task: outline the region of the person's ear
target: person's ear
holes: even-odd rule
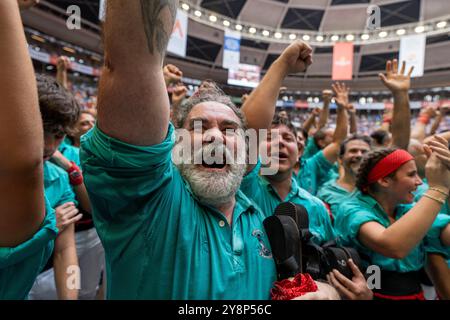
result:
[[[378,181],[377,181],[379,185],[385,188],[387,188],[392,185],[393,179],[390,177],[386,177],[378,179]]]

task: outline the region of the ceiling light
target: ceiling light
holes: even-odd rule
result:
[[[40,42],[45,43],[46,41],[45,39],[39,36],[35,35],[31,35],[31,38],[35,40]]]
[[[262,35],[268,37],[270,34],[270,32],[266,30],[263,30],[262,33]]]
[[[339,40],[339,36],[337,35],[333,35],[331,38],[332,41],[338,41]]]
[[[367,34],[362,34],[361,37],[362,40],[367,40],[371,37]]]
[[[230,26],[230,22],[228,20],[224,20],[223,23],[224,26],[229,27]]]
[[[217,21],[217,17],[213,15],[212,14],[209,18],[210,21],[212,22],[216,22]]]
[[[305,41],[309,41],[310,40],[310,36],[306,34],[304,35],[303,35],[302,39]]]
[[[256,33],[256,28],[252,27],[249,28],[249,33],[253,34]]]
[[[416,33],[421,33],[425,31],[425,27],[423,26],[418,26],[414,29]]]
[[[183,10],[187,11],[191,8],[190,7],[188,4],[184,3],[183,3],[181,7],[183,8],[181,9],[185,9]]]
[[[280,32],[276,32],[274,35],[274,37],[278,39],[282,38],[282,34]]]
[[[406,32],[406,30],[404,29],[400,29],[396,31],[396,34],[400,36],[405,34]]]
[[[441,29],[442,28],[446,27],[447,23],[446,21],[442,21],[438,23],[437,23],[436,27]]]
[[[295,40],[297,37],[297,35],[295,34],[290,34],[289,37],[290,40]]]
[[[350,34],[349,33],[346,37],[346,40],[349,41],[353,41],[355,39],[354,35]]]
[[[388,34],[386,31],[382,31],[379,33],[379,37],[381,38],[385,38]]]
[[[200,12],[202,11],[196,10],[194,13],[195,16],[200,17],[201,17],[202,13]]]
[[[316,41],[321,42],[324,40],[324,37],[320,35],[319,34],[316,38]]]
[[[243,29],[242,25],[238,24],[235,26],[235,28],[236,30],[241,31]]]

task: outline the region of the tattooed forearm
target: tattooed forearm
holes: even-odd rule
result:
[[[159,53],[163,59],[167,46],[175,19],[176,15],[177,0],[140,0],[143,20],[149,51],[152,54]],[[164,23],[160,14],[166,6],[170,13],[170,17],[171,21]],[[170,26],[170,30],[166,30],[166,26]]]

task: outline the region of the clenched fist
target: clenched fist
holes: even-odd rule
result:
[[[70,59],[66,56],[59,56],[57,60],[57,69],[61,71],[67,71],[69,68],[70,70],[71,64]]]
[[[163,72],[165,81],[167,86],[180,82],[183,75],[182,71],[177,67],[175,65],[169,64],[165,66],[164,65]]]
[[[306,71],[308,67],[312,64],[312,48],[306,43],[302,41],[298,40],[290,45],[285,49],[277,60],[285,69],[286,74],[302,72]]]

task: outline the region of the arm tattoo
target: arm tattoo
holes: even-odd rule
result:
[[[163,9],[167,6],[171,16],[170,26],[173,26],[176,16],[177,0],[140,0],[143,20],[149,51],[151,54],[155,54],[155,50],[164,58],[165,53],[172,29],[169,31],[164,29],[164,23],[161,19],[160,14]]]

